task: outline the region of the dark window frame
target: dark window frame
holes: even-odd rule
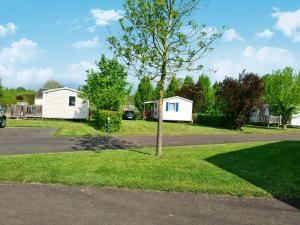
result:
[[[76,96],[69,96],[69,106],[72,107],[76,106]]]

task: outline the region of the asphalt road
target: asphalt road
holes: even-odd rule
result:
[[[105,138],[97,137],[53,137],[57,129],[47,128],[6,128],[4,129],[0,129],[0,155],[24,154],[74,151],[89,150],[116,149],[125,149],[143,147],[155,147],[155,136],[141,136],[119,137],[113,137],[108,142]],[[246,142],[269,141],[300,140],[300,133],[287,133],[283,134],[252,134],[200,135],[165,136],[163,137],[163,146],[178,146],[193,145],[214,144],[235,143]]]
[[[144,191],[133,191],[114,189],[74,188],[61,186],[20,184],[0,184],[0,225],[97,225],[190,225],[283,225],[300,225],[300,212],[295,208],[278,200],[264,199],[249,199],[217,196],[199,195],[187,193],[171,193]]]

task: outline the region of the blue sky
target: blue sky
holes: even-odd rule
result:
[[[117,34],[119,30],[117,20],[121,15],[123,0],[95,0],[75,1],[67,0],[61,1],[55,0],[49,1],[25,0],[0,0],[0,76],[4,85],[10,87],[22,86],[29,88],[38,89],[46,80],[55,79],[68,86],[76,88],[84,82],[86,69],[93,67],[95,60],[99,59],[102,53],[110,55],[106,41],[110,33]],[[204,72],[208,73],[212,80],[221,80],[226,76],[237,76],[242,69],[263,74],[288,65],[300,70],[300,7],[299,0],[254,0],[250,1],[230,0],[203,0],[193,17],[200,24],[206,24],[211,27],[219,28],[225,25],[227,29],[223,38],[215,44],[215,50],[201,60],[205,67]],[[136,85],[137,81],[135,77],[130,76],[129,81]]]

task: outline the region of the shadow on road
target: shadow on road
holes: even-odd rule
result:
[[[109,150],[115,150],[134,149],[138,148],[138,146],[128,141],[124,140],[120,138],[110,137],[99,137],[97,138],[93,137],[89,138],[83,137],[85,138],[79,138],[73,139],[70,141],[74,141],[74,145],[71,148],[74,150],[79,150],[77,151],[84,150],[94,151]]]
[[[272,196],[293,206],[300,209],[300,141],[283,141],[281,142],[273,143],[232,152],[217,155],[206,159],[209,162],[246,180],[254,185],[263,189],[270,193]]]

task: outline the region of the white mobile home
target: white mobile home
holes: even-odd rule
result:
[[[62,88],[54,89],[43,91],[43,98],[37,102],[39,104],[43,106],[42,114],[42,118],[57,119],[88,119],[88,111],[89,113],[88,106],[89,108],[88,102],[83,99],[79,97],[79,91],[69,88],[66,87]]]
[[[193,105],[193,101],[177,96],[172,97],[163,99],[163,120],[166,121],[174,121],[191,122],[193,121],[192,116]],[[157,100],[158,101],[153,101],[145,102],[144,105],[144,119],[153,119],[157,120],[158,118],[158,107],[159,101]]]
[[[281,120],[280,116],[272,115],[272,113],[270,113],[268,106],[263,107],[265,108],[255,110],[250,117],[250,122],[256,124],[264,124],[268,125],[275,124],[279,126],[281,125]],[[300,126],[300,112],[293,115],[290,121],[288,121],[288,125],[293,126]]]

